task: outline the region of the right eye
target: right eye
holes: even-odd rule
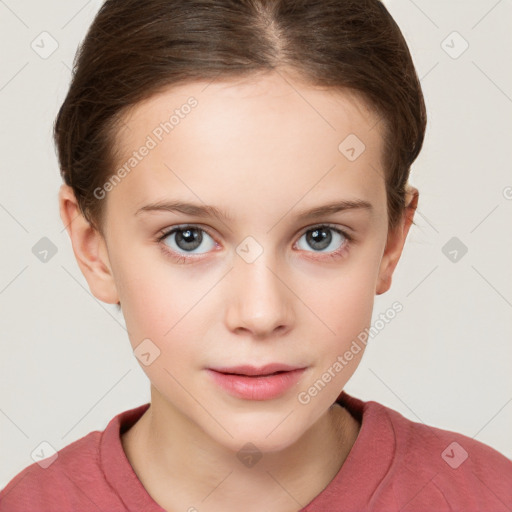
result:
[[[165,245],[164,250],[172,255],[174,252],[177,257],[188,258],[187,254],[205,254],[216,246],[216,243],[213,239],[204,229],[191,225],[183,225],[167,230],[157,239]],[[203,252],[197,252],[197,249],[206,244],[206,250]]]

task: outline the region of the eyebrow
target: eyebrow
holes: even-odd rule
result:
[[[135,213],[136,216],[146,212],[178,212],[187,215],[206,218],[213,217],[222,221],[234,221],[233,217],[215,206],[194,204],[180,201],[160,201],[160,202],[148,204],[138,209]],[[333,202],[306,210],[301,211],[295,216],[298,220],[303,221],[343,211],[354,210],[359,210],[373,212],[373,205],[367,201],[359,199],[354,200],[342,200]]]

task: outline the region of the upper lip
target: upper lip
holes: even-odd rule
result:
[[[256,367],[249,365],[242,365],[233,367],[211,368],[209,369],[216,371],[216,372],[234,374],[254,376],[257,375],[268,375],[276,372],[283,371],[290,371],[304,368],[303,367],[293,366],[280,363],[271,363],[260,367]]]

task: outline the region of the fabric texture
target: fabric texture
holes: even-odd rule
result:
[[[489,446],[464,435],[432,427],[409,420],[396,411],[374,401],[363,401],[349,395],[344,390],[336,400],[362,423],[359,435],[341,469],[320,494],[297,512],[331,512],[378,511],[415,512],[474,511],[497,512],[512,511],[512,461]],[[123,412],[110,420],[104,431],[94,431],[59,450],[57,458],[45,469],[38,463],[33,463],[14,476],[0,494],[0,512],[100,512],[166,512],[149,495],[133,470],[123,450],[120,435],[132,426],[151,405],[147,403]]]

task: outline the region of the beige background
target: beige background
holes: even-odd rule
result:
[[[386,3],[409,43],[423,86],[430,118],[424,148],[412,171],[411,183],[421,190],[418,213],[390,292],[375,299],[374,319],[398,299],[405,309],[371,340],[362,363],[345,390],[363,400],[375,400],[395,409],[412,420],[458,432],[480,440],[512,458],[512,378],[509,370],[512,359],[512,188],[511,157],[512,69],[506,56],[512,46],[512,6],[510,0],[449,1],[441,0],[393,0]],[[0,224],[2,232],[0,276],[0,461],[0,487],[33,461],[30,454],[45,440],[58,450],[93,430],[102,430],[115,414],[149,401],[149,383],[132,353],[122,318],[113,307],[99,302],[90,293],[73,256],[69,240],[58,215],[57,196],[60,179],[51,136],[52,123],[68,86],[73,56],[101,2],[78,0],[1,0],[0,9],[1,64],[0,68],[1,150]],[[31,250],[45,236],[58,251],[44,264]],[[59,47],[44,59],[30,47],[46,36],[44,48],[51,50],[51,39],[41,32],[48,31]],[[466,245],[467,253],[454,263],[449,252]],[[454,247],[443,248],[455,236]]]

